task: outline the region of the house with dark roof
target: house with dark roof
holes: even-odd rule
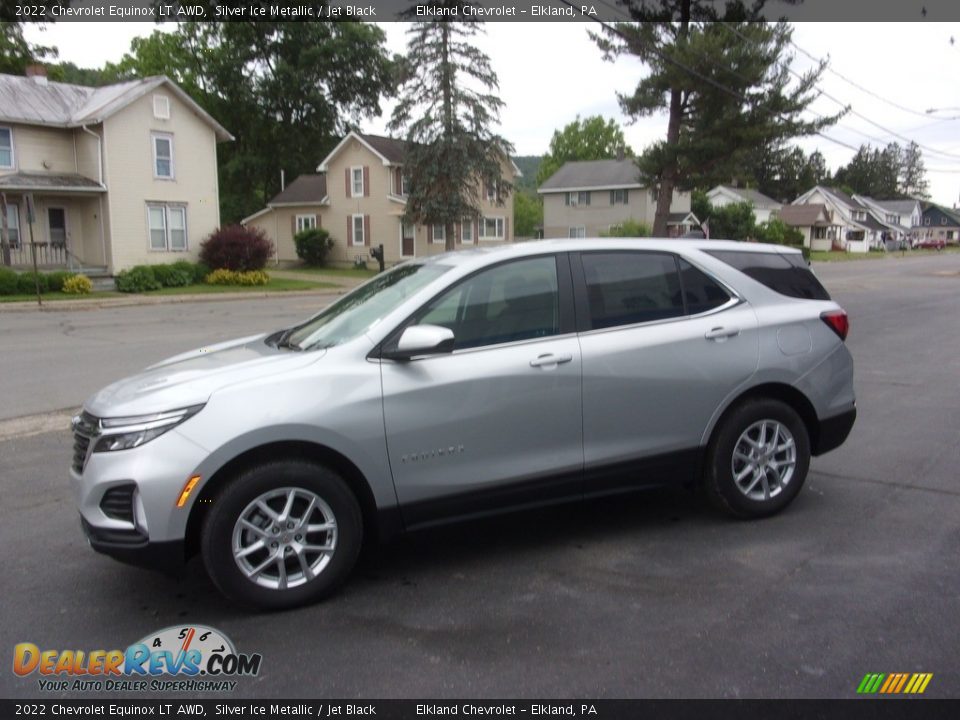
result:
[[[130,266],[197,258],[200,241],[220,224],[216,145],[233,137],[178,86],[167,77],[153,77],[96,88],[48,81],[43,66],[30,66],[26,77],[0,74],[0,211],[7,221],[0,226],[0,265],[32,268],[30,221],[39,266],[78,269],[92,273],[113,274]]]
[[[854,252],[866,252],[870,249],[884,247],[884,241],[890,237],[894,229],[878,220],[871,208],[838,189],[818,185],[794,200],[792,205],[802,205],[817,204],[824,205],[830,214],[832,225],[828,232],[828,238],[833,248]]]
[[[544,238],[597,237],[614,226],[631,220],[646,224],[652,228],[656,212],[656,194],[640,182],[638,170],[632,159],[610,159],[606,160],[567,162],[537,189],[544,203]],[[694,227],[699,227],[700,222],[691,211],[691,193],[674,191],[668,222],[668,234],[672,237],[679,237]]]
[[[840,226],[834,223],[832,212],[823,204],[784,205],[780,210],[778,218],[785,224],[797,230],[803,235],[803,246],[816,251],[828,251],[832,249],[832,237],[839,237]]]
[[[919,228],[922,223],[922,210],[920,201],[914,199],[900,200],[880,200],[864,195],[854,194],[852,198],[870,209],[872,213],[876,218],[890,229],[889,239],[898,241],[903,240],[909,240],[916,241],[919,236]]]
[[[943,240],[945,244],[954,245],[960,243],[960,212],[925,201],[922,205],[922,218],[917,238],[916,243],[926,240]]]
[[[727,205],[745,202],[750,204],[753,208],[756,223],[766,223],[781,210],[782,204],[754,189],[730,187],[731,186],[718,185],[707,192],[707,197],[711,205],[715,207],[723,207]]]
[[[407,180],[404,168],[407,144],[402,140],[352,131],[319,163],[316,174],[302,175],[268,202],[266,207],[243,220],[244,225],[263,229],[274,242],[277,262],[297,261],[293,238],[301,230],[316,227],[326,228],[334,242],[329,258],[335,264],[352,264],[369,260],[371,248],[383,244],[386,263],[396,263],[409,258],[445,252],[445,226],[413,226],[402,222],[407,200]],[[454,245],[459,248],[508,242],[513,239],[513,213],[512,194],[488,187],[484,196],[478,199],[482,213],[480,218],[455,224]],[[503,175],[511,184],[520,172],[511,161],[502,169]]]

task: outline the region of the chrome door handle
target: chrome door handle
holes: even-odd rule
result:
[[[717,327],[706,332],[704,337],[709,340],[715,340],[719,342],[722,342],[729,338],[735,337],[740,334],[740,329],[732,327],[731,328]]]
[[[553,366],[566,363],[571,362],[574,357],[570,354],[558,355],[550,354],[543,354],[532,360],[529,363],[531,367],[544,367]]]

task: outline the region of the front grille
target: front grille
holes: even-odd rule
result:
[[[89,452],[91,440],[99,433],[99,419],[84,411],[73,420],[74,440],[72,468],[79,474],[83,472]]]
[[[128,484],[111,488],[105,493],[100,503],[100,508],[107,517],[118,520],[133,523],[134,519],[133,497],[135,488],[135,484]]]

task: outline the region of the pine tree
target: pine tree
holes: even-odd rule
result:
[[[929,200],[929,183],[926,177],[926,172],[921,150],[916,142],[911,142],[903,152],[900,179],[900,188],[902,193],[910,197]]]
[[[749,10],[739,1],[726,2],[721,16],[709,0],[623,0],[635,22],[617,24],[594,38],[609,60],[626,53],[640,58],[651,70],[630,93],[620,95],[621,107],[631,118],[668,111],[667,139],[650,146],[638,160],[640,179],[659,188],[654,233],[664,237],[674,188],[706,187],[728,180],[742,165],[744,155],[762,146],[780,148],[786,139],[812,134],[834,123],[842,114],[807,122],[800,115],[814,99],[815,84],[823,70],[822,64],[795,80],[789,75],[787,49],[792,30],[786,23],[769,24],[761,21],[762,2],[753,4]]]
[[[390,132],[402,132],[407,142],[405,168],[410,182],[404,221],[410,224],[444,225],[446,250],[455,249],[455,225],[481,216],[480,203],[488,188],[493,188],[501,202],[509,196],[512,185],[503,178],[503,169],[513,148],[493,130],[503,104],[496,94],[499,84],[488,57],[473,44],[473,38],[482,31],[482,23],[463,18],[463,2],[436,0],[425,5],[441,10],[460,7],[457,21],[421,21],[411,23],[400,98],[389,123]]]

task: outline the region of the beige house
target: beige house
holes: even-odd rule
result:
[[[656,197],[652,190],[639,183],[637,167],[632,159],[567,162],[537,189],[544,203],[544,238],[597,237],[612,227],[630,219],[653,227],[656,211]],[[691,211],[691,193],[674,191],[668,222],[669,237],[678,237],[701,223]]]
[[[815,251],[828,251],[832,249],[835,238],[839,236],[840,226],[833,221],[833,213],[822,203],[799,205],[786,205],[781,208],[779,217],[786,225],[799,231],[803,236],[803,246]]]
[[[32,231],[39,265],[47,269],[60,267],[112,274],[134,265],[172,262],[179,259],[196,260],[200,241],[220,224],[216,145],[233,137],[167,77],[155,77],[96,88],[49,82],[41,66],[33,66],[26,77],[0,75],[0,204],[5,204],[7,240],[0,263],[20,268],[32,266],[28,204],[34,209]]]
[[[277,262],[298,261],[293,240],[295,233],[313,227],[325,228],[335,242],[329,260],[337,265],[369,261],[371,248],[383,244],[386,263],[393,264],[409,258],[442,253],[445,249],[445,229],[441,226],[409,226],[402,222],[407,196],[404,172],[405,142],[387,137],[350,132],[317,167],[318,174],[300,176],[269,202],[265,208],[243,220],[242,224],[263,229],[275,245]],[[455,227],[457,248],[508,242],[513,239],[513,206],[511,193],[497,193],[495,188],[489,188],[480,201],[482,216],[479,220],[462,222]],[[521,173],[510,163],[502,169],[504,178],[511,182]]]

